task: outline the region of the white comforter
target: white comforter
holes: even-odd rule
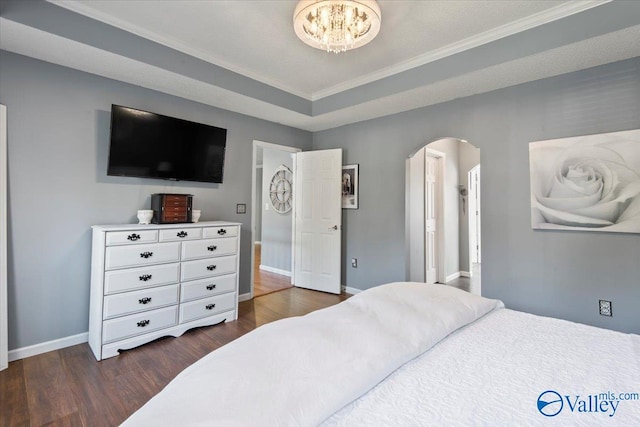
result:
[[[501,301],[485,299],[447,286],[415,283],[395,283],[377,287],[359,294],[340,304],[302,317],[285,319],[265,325],[213,352],[183,371],[160,393],[124,422],[125,426],[282,426],[313,426],[319,424],[341,408],[364,394],[402,365],[429,349],[448,335],[502,305]]]
[[[406,364],[369,392],[340,411],[324,423],[323,427],[513,426],[640,426],[640,336],[611,331],[557,319],[542,317],[501,308],[457,331],[422,355]],[[557,392],[564,400],[545,407],[546,416],[540,413],[537,405],[538,397],[548,389]],[[607,395],[607,399],[602,399],[601,393]]]

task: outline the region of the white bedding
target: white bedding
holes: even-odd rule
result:
[[[500,309],[459,330],[416,359],[405,365],[368,393],[331,417],[322,426],[469,426],[473,425],[492,426],[580,425],[589,426],[640,426],[640,400],[619,401],[613,415],[611,403],[602,406],[607,412],[580,412],[579,397],[586,402],[582,409],[588,410],[588,396],[606,392],[619,393],[640,393],[640,337],[504,309]],[[546,390],[554,390],[564,398],[563,407],[557,415],[548,418],[537,411],[537,398]],[[548,407],[549,415],[559,409],[559,403]]]
[[[357,295],[338,305],[302,317],[285,319],[265,325],[213,352],[183,371],[161,392],[124,422],[125,426],[292,426],[314,426],[325,420],[335,412],[364,394],[403,364],[419,355],[459,328],[472,322],[502,305],[500,301],[486,299],[444,286],[413,283],[395,283],[377,287]]]

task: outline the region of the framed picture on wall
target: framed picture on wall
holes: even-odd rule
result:
[[[532,229],[545,229],[602,232],[640,233],[640,129],[535,142],[529,143]]]
[[[359,172],[359,167],[358,163],[353,165],[344,165],[342,168],[342,209],[358,209],[358,198],[359,184],[358,180]]]

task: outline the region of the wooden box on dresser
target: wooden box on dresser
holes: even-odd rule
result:
[[[93,225],[89,344],[97,360],[118,355],[119,350],[129,349],[164,336],[179,336],[189,329],[237,319],[238,307],[238,279],[240,236],[240,223],[214,221],[187,224],[115,225]]]

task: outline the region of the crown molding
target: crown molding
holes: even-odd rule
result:
[[[283,83],[267,77],[259,73],[240,67],[225,60],[193,47],[185,44],[175,39],[142,28],[125,20],[120,19],[96,10],[90,7],[90,2],[81,2],[77,0],[45,0],[48,2],[93,19],[107,24],[119,29],[152,41],[204,61],[226,69],[236,73],[310,101],[312,98],[312,94],[298,90]]]
[[[75,12],[168,47],[273,87],[310,101],[314,101],[346,91],[444,58],[500,39],[539,26],[609,3],[614,0],[595,0],[573,1],[567,2],[546,10],[438,49],[426,53],[394,65],[316,92],[310,93],[298,90],[281,82],[236,65],[201,50],[192,47],[172,38],[150,31],[141,28],[125,20],[119,19],[91,8],[88,4],[75,0],[45,0],[51,3]]]
[[[312,102],[330,96],[418,67],[477,47],[523,31],[556,21],[612,1],[614,0],[587,0],[583,1],[568,2],[490,30],[460,41],[426,53],[369,74],[342,83],[326,89],[314,92],[311,97]]]

